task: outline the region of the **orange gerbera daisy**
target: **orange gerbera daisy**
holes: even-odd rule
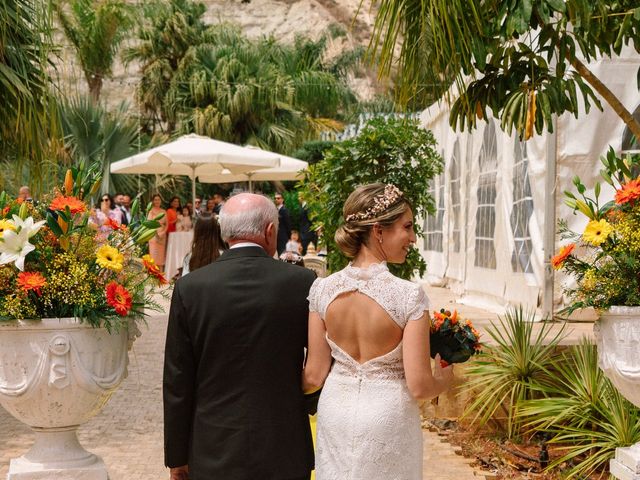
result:
[[[624,184],[622,184],[620,189],[616,190],[615,199],[615,204],[622,204],[629,203],[632,205],[636,200],[640,199],[640,178],[632,180]]]
[[[68,206],[71,214],[81,213],[86,211],[86,204],[82,201],[75,197],[71,196],[65,196],[60,194],[50,203],[49,208],[54,211],[64,211]]]
[[[159,285],[164,285],[169,283],[153,259],[148,253],[142,257],[142,261],[149,275],[157,279]]]
[[[125,230],[126,226],[111,218],[107,218],[104,224],[104,225],[109,227],[113,230]]]
[[[17,284],[24,292],[33,291],[39,296],[42,294],[41,288],[46,285],[46,279],[38,272],[20,272],[17,277]]]
[[[575,248],[575,244],[571,243],[561,248],[558,254],[551,258],[551,262],[554,269],[558,270],[563,267],[564,262],[569,256]]]
[[[113,307],[118,315],[126,316],[132,307],[132,298],[130,293],[121,285],[113,281],[108,284],[107,285],[105,290],[107,303]]]

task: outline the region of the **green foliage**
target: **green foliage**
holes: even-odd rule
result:
[[[310,164],[316,163],[324,158],[324,153],[337,142],[332,141],[315,140],[304,142],[302,146],[292,154],[293,157],[307,162]]]
[[[379,182],[395,184],[413,205],[413,212],[416,217],[423,217],[434,209],[433,199],[427,192],[427,183],[442,171],[442,159],[435,149],[436,143],[432,133],[419,127],[416,122],[400,119],[389,119],[377,118],[370,121],[356,138],[336,144],[325,152],[324,159],[311,166],[300,186],[316,226],[323,228],[323,241],[327,243],[329,270],[335,271],[345,266],[348,260],[337,248],[333,241],[336,230],[342,222],[342,207],[348,196],[358,185]],[[427,265],[414,247],[409,254],[405,263],[401,265],[390,265],[393,272],[404,278],[411,278],[413,274],[422,275]],[[416,224],[416,234],[421,237],[421,227]]]
[[[556,347],[564,334],[564,325],[555,335],[551,332],[552,324],[544,322],[534,334],[534,312],[524,310],[521,306],[507,311],[504,316],[498,318],[498,324],[493,324],[486,330],[496,346],[486,346],[484,351],[477,355],[467,370],[469,380],[466,386],[472,391],[472,399],[462,415],[483,426],[491,419],[503,428],[508,438],[517,438],[522,434],[523,419],[516,414],[523,401],[536,398],[538,385],[550,383],[550,373]],[[506,426],[501,420],[506,417]]]
[[[430,89],[438,98],[455,82],[461,94],[453,104],[450,119],[451,126],[474,128],[477,120],[486,118],[489,109],[496,118],[501,118],[502,127],[508,131],[515,129],[521,138],[529,139],[535,129],[540,134],[545,126],[551,132],[553,115],[569,112],[577,117],[583,105],[587,113],[591,105],[602,108],[594,89],[609,103],[636,135],[640,138],[640,124],[635,120],[621,116],[624,106],[578,58],[578,53],[589,62],[603,56],[619,54],[623,46],[630,45],[640,53],[640,17],[637,0],[595,0],[587,2],[579,0],[516,0],[508,2],[500,0],[453,0],[449,2],[413,0],[409,1],[382,0],[369,50],[373,56],[379,53],[380,70],[388,74],[396,63],[397,41],[402,42],[399,52],[401,99],[406,102],[423,94],[422,89]]]
[[[117,191],[132,192],[138,191],[133,176],[111,175],[109,169],[112,162],[133,154],[137,138],[137,124],[126,116],[127,107],[124,103],[116,112],[109,113],[101,106],[96,104],[86,97],[67,100],[62,106],[61,111],[65,147],[73,165],[86,164],[99,165],[102,173],[102,193]]]
[[[594,473],[605,470],[617,447],[628,446],[640,441],[640,411],[623,398],[598,366],[597,348],[584,338],[579,345],[572,347],[554,360],[551,368],[554,374],[550,382],[537,384],[536,389],[543,398],[521,402],[518,413],[530,428],[543,430],[552,435],[550,442],[561,445],[565,453],[550,464],[550,469],[571,461],[573,465],[567,473],[567,478],[585,478]]]
[[[358,64],[362,52],[346,51],[331,61],[324,61],[327,39],[324,35],[316,41],[298,36],[292,44],[282,44],[271,37],[252,40],[243,35],[239,27],[227,24],[207,25],[203,22],[204,5],[189,0],[172,0],[168,2],[153,2],[145,11],[144,19],[138,30],[140,44],[127,50],[125,60],[140,60],[142,77],[137,97],[145,112],[145,123],[150,132],[165,124],[169,133],[176,130],[194,132],[238,144],[249,144],[281,152],[290,152],[322,130],[341,128],[336,120],[356,99],[345,78]]]
[[[11,182],[22,182],[21,172],[28,169],[30,176],[30,184],[34,192],[41,191],[46,180],[49,164],[48,160],[51,144],[48,140],[59,133],[56,111],[57,104],[50,88],[52,83],[48,70],[48,58],[53,49],[51,37],[52,27],[47,2],[36,2],[32,0],[4,0],[0,5],[0,158],[4,167],[0,171],[0,187]]]
[[[124,0],[55,0],[53,4],[65,34],[75,49],[92,97],[96,102],[100,97],[103,79],[111,75],[114,61],[121,44],[128,34],[129,28],[133,23],[135,10]]]

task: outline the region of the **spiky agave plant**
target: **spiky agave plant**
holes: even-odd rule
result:
[[[487,329],[488,334],[493,340],[496,346],[489,346],[471,362],[466,372],[469,376],[466,388],[472,391],[472,399],[467,405],[462,416],[481,426],[492,420],[503,428],[508,438],[520,437],[522,426],[522,419],[515,414],[522,402],[533,398],[537,395],[536,385],[548,382],[553,358],[557,355],[556,348],[564,335],[565,329],[563,324],[554,334],[552,324],[543,321],[540,328],[534,328],[534,311],[525,309],[521,306],[509,310]],[[502,421],[506,416],[506,424]]]
[[[615,448],[629,445],[640,441],[640,411],[623,398],[598,366],[598,356],[596,348],[589,339],[583,339],[579,345],[572,347],[554,360],[552,370],[555,372],[551,382],[540,384],[535,389],[544,397],[524,402],[518,412],[528,427],[544,430],[552,435],[550,443],[559,444],[564,454],[552,462],[548,468],[554,468],[565,462],[571,461],[574,465],[567,473],[567,478],[584,478],[599,471],[605,476],[607,462],[613,457]]]

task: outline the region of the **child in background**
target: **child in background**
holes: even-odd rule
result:
[[[290,251],[299,254],[302,252],[302,246],[300,242],[299,233],[297,230],[291,230],[291,234],[290,238],[285,247],[285,251]]]

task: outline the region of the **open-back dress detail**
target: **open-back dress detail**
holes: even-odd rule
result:
[[[422,480],[422,436],[418,404],[408,390],[405,380],[401,342],[391,351],[362,363],[358,362],[327,336],[334,361],[320,396],[317,423],[316,480]],[[316,279],[309,294],[310,310],[319,314],[323,320],[330,304],[340,295],[350,292],[360,292],[375,301],[402,330],[408,321],[420,319],[429,307],[428,299],[420,286],[392,275],[384,262],[361,269],[350,265],[329,277]]]

